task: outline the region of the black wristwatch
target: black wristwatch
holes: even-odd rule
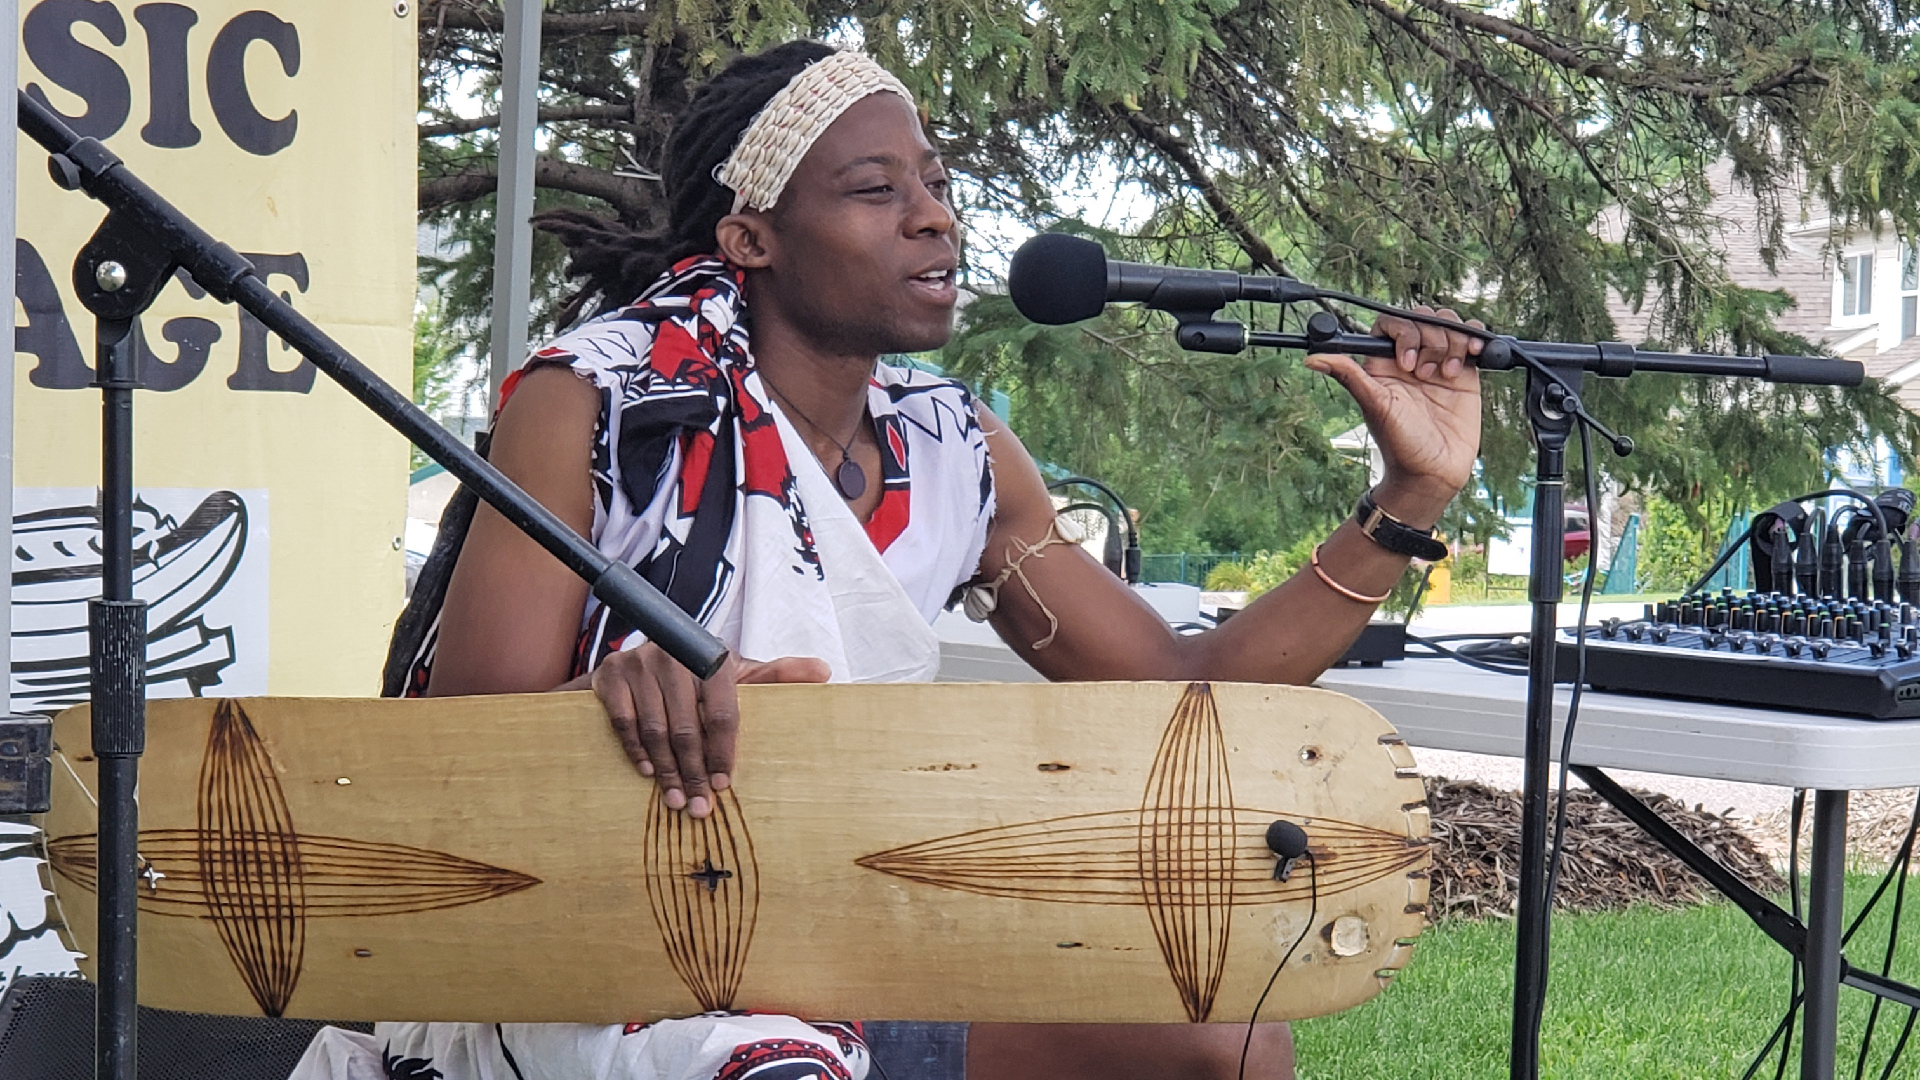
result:
[[[1437,562],[1450,554],[1447,545],[1437,538],[1432,529],[1421,530],[1399,521],[1377,506],[1370,489],[1360,497],[1355,509],[1355,519],[1362,533],[1375,543],[1391,552],[1430,562]]]

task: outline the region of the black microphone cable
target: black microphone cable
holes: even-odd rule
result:
[[[1524,649],[1513,644],[1514,634],[1460,634],[1425,637],[1408,633],[1407,638],[1408,645],[1422,647],[1436,656],[1447,658],[1477,669],[1505,675],[1523,676],[1527,675],[1527,656]],[[1450,647],[1446,642],[1461,641],[1459,647]]]
[[[1248,1021],[1237,1076],[1238,1080],[1245,1080],[1245,1068],[1252,1037],[1260,1010],[1276,982],[1279,975],[1312,928],[1317,918],[1317,862],[1309,848],[1300,856],[1307,861],[1309,873],[1310,905],[1309,915],[1299,934],[1276,966],[1256,1004]]]
[[[1904,907],[1908,873],[1912,859],[1915,836],[1912,822],[1920,818],[1920,800],[1917,800],[1910,826],[1893,861],[1869,905],[1878,900],[1887,888],[1889,879],[1895,881],[1895,893],[1886,946],[1880,972],[1882,976],[1891,976],[1900,929],[1900,920]],[[1861,1080],[1873,1042],[1883,1000],[1876,994],[1871,1004],[1856,1062],[1855,1079]],[[1919,1011],[1909,1009],[1907,1026],[1889,1057],[1884,1075],[1889,1075],[1904,1049]]]
[[[1781,1047],[1776,1067],[1775,1080],[1782,1080],[1790,1055],[1795,1026],[1804,996],[1801,987],[1804,960],[1799,956],[1793,956],[1789,1000],[1784,1015],[1740,1079],[1752,1080],[1776,1045]],[[1789,815],[1789,847],[1788,874],[1791,914],[1796,921],[1803,920],[1798,863],[1798,845],[1804,813],[1805,789],[1796,789],[1792,798]]]
[[[1850,498],[1866,506],[1871,512],[1879,529],[1885,535],[1887,526],[1883,508],[1873,499],[1850,487],[1836,487],[1792,497],[1783,501],[1797,503],[1805,503],[1815,499],[1834,497]],[[1753,528],[1751,524],[1746,531],[1723,551],[1701,576],[1682,592],[1683,596],[1698,594],[1711,578],[1720,571],[1751,538]],[[1847,506],[1836,512],[1860,513],[1859,507]]]
[[[1575,631],[1575,675],[1562,735],[1558,776],[1558,787],[1553,836],[1549,851],[1544,903],[1551,912],[1561,866],[1567,819],[1568,779],[1578,711],[1586,684],[1587,641],[1586,628],[1595,579],[1593,549],[1590,544]],[[1590,518],[1599,512],[1593,461],[1586,426],[1580,425],[1579,430],[1585,489]],[[1543,939],[1543,950],[1550,958],[1550,933]]]

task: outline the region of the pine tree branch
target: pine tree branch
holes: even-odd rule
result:
[[[541,18],[542,39],[588,35],[637,36],[648,32],[656,17],[652,11],[614,9],[600,12],[569,13],[547,12]],[[503,29],[503,15],[497,7],[481,7],[468,0],[429,0],[421,6],[419,21],[423,27],[430,24],[443,30],[459,30],[499,32]]]
[[[1521,24],[1483,12],[1464,8],[1446,0],[1411,0],[1415,4],[1468,29],[1503,39],[1568,71],[1594,79],[1696,99],[1763,96],[1798,82],[1826,83],[1825,77],[1812,71],[1810,62],[1802,58],[1784,68],[1743,88],[1734,82],[1713,80],[1700,73],[1683,72],[1665,75],[1643,71],[1585,55],[1577,50],[1550,39]]]
[[[1365,7],[1378,13],[1423,47],[1444,60],[1473,84],[1482,102],[1492,114],[1496,96],[1487,92],[1490,87],[1502,98],[1516,103],[1539,118],[1551,134],[1574,154],[1588,174],[1615,202],[1622,211],[1631,215],[1647,229],[1666,257],[1691,265],[1692,261],[1679,239],[1670,232],[1666,223],[1641,211],[1592,157],[1584,141],[1580,139],[1542,102],[1529,95],[1474,56],[1468,56],[1435,39],[1406,12],[1383,0],[1359,0]],[[1470,41],[1467,46],[1477,52],[1477,47]]]
[[[1138,112],[1126,112],[1123,119],[1133,131],[1181,171],[1200,194],[1216,218],[1231,235],[1256,268],[1280,275],[1289,274],[1280,259],[1241,214],[1201,162],[1189,144]]]
[[[598,198],[608,203],[627,221],[644,220],[656,200],[646,181],[582,164],[540,157],[535,163],[535,186]],[[497,163],[490,163],[472,170],[424,180],[419,184],[418,209],[422,214],[463,202],[468,202],[494,193],[497,188]]]
[[[607,104],[548,107],[538,109],[538,123],[544,124],[558,122],[601,119],[623,122],[632,121],[632,108],[624,105]],[[420,125],[418,131],[420,138],[433,138],[465,134],[498,127],[501,121],[499,114],[472,118],[464,118],[437,123]]]

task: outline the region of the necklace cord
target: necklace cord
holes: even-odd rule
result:
[[[850,501],[859,499],[866,491],[866,474],[864,468],[851,457],[851,448],[858,437],[860,427],[858,422],[844,445],[829,431],[802,412],[762,374],[761,382],[782,405],[820,434],[826,435],[841,453],[841,462],[832,472],[830,480],[843,497]],[[870,410],[863,402],[861,417],[865,419]],[[850,465],[857,475],[851,479],[845,474]]]

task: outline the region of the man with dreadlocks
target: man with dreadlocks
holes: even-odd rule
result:
[[[1386,478],[1363,503],[1368,521],[1346,523],[1315,551],[1310,567],[1214,632],[1182,638],[1062,532],[1038,469],[1011,432],[956,383],[879,363],[880,355],[937,349],[952,334],[959,235],[944,169],[904,86],[867,57],[801,41],[737,60],[697,92],[668,142],[662,174],[669,215],[664,233],[644,236],[576,212],[542,221],[568,242],[595,316],[537,352],[504,385],[490,456],[503,471],[612,557],[627,561],[732,647],[728,668],[702,683],[588,594],[584,584],[488,508],[478,510],[445,590],[417,589],[408,622],[428,628],[403,646],[404,693],[473,694],[593,687],[636,768],[655,779],[668,807],[702,817],[731,780],[738,682],[930,680],[938,669],[934,616],[958,598],[1049,679],[1310,681],[1343,652],[1407,564],[1375,538],[1378,527],[1428,531],[1468,476],[1478,448],[1477,340],[1389,317],[1374,328],[1397,345],[1394,359],[1308,358],[1355,397],[1387,460]],[[299,1076],[438,1075],[448,1080],[841,1078],[864,1075],[868,1055],[852,1029],[779,1017],[710,1016],[621,1029],[568,1025],[383,1025],[376,1035],[318,1039]],[[949,1050],[946,1075],[974,1078],[1234,1076],[1244,1029],[1228,1026],[951,1025],[930,1034]],[[1259,1029],[1245,1075],[1290,1077],[1292,1050],[1284,1024]]]

